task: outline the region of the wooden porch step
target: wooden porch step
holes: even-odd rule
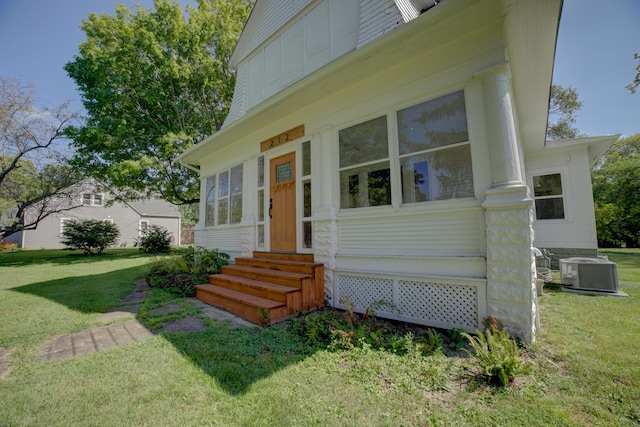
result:
[[[285,260],[292,261],[307,262],[314,263],[315,259],[313,254],[286,253],[268,252],[260,252],[256,251],[252,253],[254,258],[268,259]]]
[[[235,290],[211,284],[204,284],[202,285],[196,285],[196,298],[209,304],[236,314],[250,321],[258,324],[273,323],[286,319],[291,315],[285,303],[276,301],[252,295]]]
[[[276,283],[271,283],[253,279],[226,274],[209,275],[209,284],[220,286],[229,289],[255,296],[279,302],[286,303],[287,307],[293,312],[301,311],[303,309],[301,289]]]
[[[237,314],[254,323],[273,323],[286,319],[295,314],[314,310],[324,306],[324,265],[315,262],[312,254],[290,254],[255,252],[255,258],[235,258],[235,265],[224,266],[222,274],[210,275],[208,284],[196,286],[196,298],[215,306]]]
[[[266,258],[235,258],[235,265],[252,267],[289,272],[312,275],[315,273],[316,266],[321,265],[310,262],[285,260]]]
[[[302,287],[301,283],[303,280],[313,278],[311,274],[290,272],[278,270],[267,269],[255,267],[239,265],[230,265],[222,267],[222,273],[225,274],[261,281],[289,286],[299,289]]]

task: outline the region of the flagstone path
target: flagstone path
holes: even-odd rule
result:
[[[117,347],[136,342],[142,341],[164,332],[189,332],[201,330],[207,328],[200,317],[190,316],[165,323],[161,329],[153,332],[148,329],[135,319],[135,315],[139,310],[144,300],[148,297],[149,287],[143,280],[139,280],[133,289],[133,293],[123,298],[122,302],[127,304],[136,302],[139,304],[125,305],[113,309],[98,318],[105,325],[88,330],[72,334],[59,336],[45,343],[42,356],[40,360],[47,361],[64,359]],[[229,328],[244,327],[254,327],[255,325],[233,314],[204,303],[194,298],[186,299],[201,310],[203,315],[214,320],[227,323]],[[180,304],[168,304],[148,312],[152,314],[167,314],[185,309]]]

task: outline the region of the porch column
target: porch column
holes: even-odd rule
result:
[[[334,306],[337,301],[333,301],[334,289],[334,271],[336,267],[336,254],[338,249],[337,208],[334,203],[335,196],[332,190],[338,188],[337,179],[337,163],[332,138],[332,129],[323,129],[312,135],[311,147],[312,153],[313,194],[317,201],[314,205],[313,220],[313,249],[316,262],[324,263],[324,280],[325,296],[330,306]]]
[[[482,206],[485,210],[487,242],[486,256],[487,260],[487,310],[488,314],[502,321],[509,332],[527,341],[535,341],[538,314],[533,251],[532,208],[533,202],[526,187],[524,165],[516,124],[515,113],[507,70],[498,69],[482,77],[492,173],[492,188],[485,193],[485,199]]]

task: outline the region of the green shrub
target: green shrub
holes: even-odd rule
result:
[[[173,240],[173,236],[165,227],[157,225],[150,225],[143,233],[141,237],[136,242],[136,246],[138,246],[142,252],[149,253],[169,253],[171,249],[171,245]]]
[[[17,248],[17,243],[13,242],[10,242],[6,240],[0,240],[0,252],[7,252],[12,251]]]
[[[195,249],[191,248],[179,250],[175,255],[157,261],[152,264],[149,272],[146,277],[147,282],[150,287],[163,289],[179,297],[190,297],[195,295],[195,285],[207,283],[209,274],[213,274],[220,273],[222,265],[226,265],[229,258],[228,254],[215,250],[209,250],[200,247]]]
[[[85,220],[81,221],[73,221],[65,223],[63,234],[63,239],[60,241],[65,245],[67,250],[83,250],[86,255],[96,255],[102,253],[104,249],[115,244],[120,233],[118,227],[114,224],[109,222],[97,220]]]
[[[498,322],[490,322],[484,333],[477,331],[477,336],[474,337],[466,333],[462,333],[468,340],[473,351],[465,350],[471,357],[475,368],[475,374],[483,378],[490,384],[498,385],[504,387],[512,383],[516,375],[522,371],[523,365],[518,347],[515,341],[511,339],[507,332],[497,327]]]
[[[189,247],[184,249],[180,249],[177,253],[184,262],[188,271],[194,274],[216,274],[221,273],[223,266],[228,265],[229,255],[216,249],[207,249],[203,247],[193,247]]]

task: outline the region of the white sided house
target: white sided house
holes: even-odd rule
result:
[[[237,82],[231,110],[222,129],[184,153],[180,162],[199,171],[202,181],[200,222],[196,227],[195,244],[230,252],[236,263],[248,257],[280,253],[300,253],[324,268],[324,295],[329,306],[344,307],[347,296],[360,311],[382,300],[390,304],[377,310],[377,315],[436,327],[475,330],[488,315],[500,319],[513,334],[533,341],[539,324],[533,251],[535,215],[533,194],[528,187],[536,176],[567,172],[565,149],[557,148],[561,163],[537,162],[538,157],[555,150],[545,144],[551,78],[562,0],[550,0],[257,0],[230,62],[237,71]],[[583,214],[568,206],[574,199],[564,199],[569,220]],[[537,234],[541,239],[547,229],[541,225]],[[221,298],[231,298],[230,292],[221,292]],[[236,304],[217,304],[233,310]],[[570,152],[572,162],[580,160]]]
[[[541,152],[533,153],[526,157],[525,164],[528,184],[531,190],[531,195],[534,200],[534,246],[541,249],[546,249],[550,256],[550,267],[558,270],[558,259],[573,257],[597,257],[597,239],[593,195],[592,191],[590,171],[608,148],[613,145],[620,135],[588,137],[554,141],[548,141]]]
[[[120,235],[116,244],[121,247],[132,247],[145,230],[154,225],[165,227],[173,236],[173,244],[180,244],[181,216],[178,207],[160,199],[152,198],[129,202],[121,202],[110,200],[112,196],[103,190],[91,180],[87,179],[76,186],[77,190],[73,201],[69,205],[70,210],[49,215],[37,224],[37,228],[32,230],[25,230],[11,235],[7,240],[16,242],[20,248],[39,249],[45,248],[52,249],[65,247],[61,242],[65,224],[71,221],[78,221],[91,219],[113,223],[119,228]],[[30,215],[31,211],[27,211],[24,215]]]

